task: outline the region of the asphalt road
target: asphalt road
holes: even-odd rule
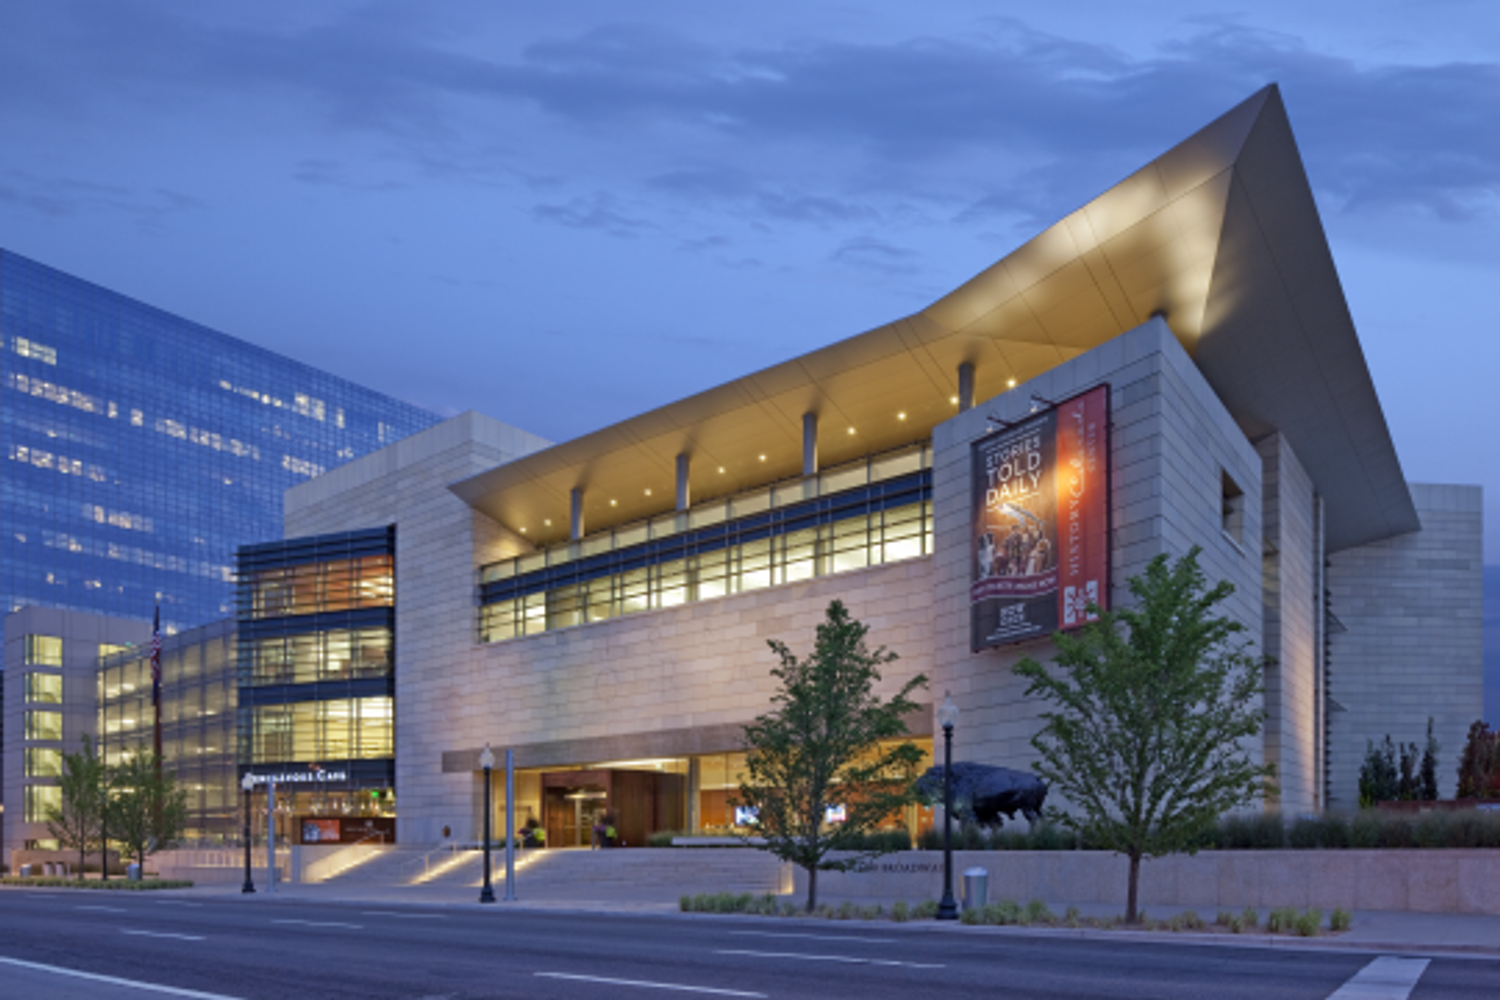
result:
[[[1500,998],[1500,960],[1385,957],[1352,953],[1019,937],[970,928],[851,924],[728,917],[647,917],[506,910],[503,906],[430,908],[309,903],[274,898],[0,890],[0,998],[7,1000],[103,1000],[193,996],[242,1000],[514,997],[589,1000],[716,997],[908,999],[942,995],[1030,998],[1211,998],[1215,1000],[1347,1000]]]

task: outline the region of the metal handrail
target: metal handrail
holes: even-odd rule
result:
[[[419,868],[424,875],[430,872],[432,857],[447,852],[455,855],[459,849],[457,842],[448,842],[424,854],[420,857],[404,863],[400,869],[400,877],[402,882],[411,882],[415,877]]]

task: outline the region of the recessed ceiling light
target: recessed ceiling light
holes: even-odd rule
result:
[[[725,473],[725,468],[721,466],[719,467],[718,468],[718,473],[722,474]]]
[[[544,526],[546,526],[550,527],[552,523],[550,519],[546,519],[545,521],[544,519]]]
[[[613,508],[613,506],[617,506],[617,501],[616,499],[612,499],[610,500],[610,504]]]
[[[528,528],[524,527],[522,527],[518,530],[523,534],[527,533]]]
[[[957,405],[959,401],[958,396],[951,396],[950,399],[950,405]]]
[[[1007,386],[1010,388],[1014,388],[1017,383],[1016,379],[1010,378],[1007,382]]]
[[[898,412],[897,416],[899,420],[903,421],[907,419],[907,416],[905,412]]]
[[[759,457],[759,461],[764,462],[767,460],[767,456],[764,454],[762,454],[757,457]]]
[[[848,435],[855,435],[856,431],[854,427],[850,427],[848,430]]]
[[[644,490],[644,495],[648,497],[652,495],[652,491],[649,487]]]

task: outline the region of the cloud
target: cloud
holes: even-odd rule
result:
[[[149,101],[168,110],[259,99],[320,129],[375,135],[420,164],[462,180],[531,178],[566,192],[628,185],[657,197],[812,227],[866,224],[894,211],[893,203],[965,225],[1000,216],[1047,223],[1270,81],[1281,82],[1315,185],[1331,211],[1356,215],[1411,211],[1452,223],[1493,218],[1500,207],[1499,63],[1356,63],[1288,36],[1222,20],[1201,20],[1175,30],[1155,50],[1135,53],[1040,32],[1015,19],[992,19],[961,35],[857,43],[818,38],[746,43],[706,41],[660,25],[614,22],[569,35],[529,39],[524,17],[480,5],[414,9],[382,2],[272,21],[198,6],[59,4],[38,17],[48,37],[69,43],[74,59],[51,65],[32,51],[28,32],[0,43],[0,84],[40,94],[35,113],[55,112],[58,101]],[[578,198],[538,207],[538,217],[623,234],[640,228]]]
[[[7,204],[24,213],[55,219],[91,214],[111,214],[127,218],[144,232],[156,233],[168,216],[201,209],[204,204],[194,197],[160,187],[146,190],[115,184],[107,184],[67,177],[45,177],[21,169],[0,169],[0,204]]]
[[[920,257],[915,252],[869,236],[860,236],[845,241],[829,256],[832,261],[889,277],[912,275],[918,272]]]
[[[574,199],[562,204],[540,204],[533,207],[532,215],[539,220],[573,228],[598,230],[619,238],[633,239],[658,227],[651,221],[625,215],[617,206],[617,199],[605,192]]]

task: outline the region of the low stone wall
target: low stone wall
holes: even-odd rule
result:
[[[1210,851],[1143,861],[1140,882],[1140,906],[1178,905],[1210,910],[1250,906],[1450,913],[1500,914],[1500,849],[1350,850]],[[955,893],[960,893],[964,869],[982,867],[989,872],[988,900],[1012,899],[1023,903],[1036,898],[1051,904],[1095,903],[1125,905],[1129,864],[1123,856],[1091,851],[954,851]],[[864,872],[819,872],[819,897],[827,900],[919,901],[941,897],[943,864],[942,852],[916,851],[887,855],[872,862]],[[795,870],[795,893],[806,894],[806,873]]]

